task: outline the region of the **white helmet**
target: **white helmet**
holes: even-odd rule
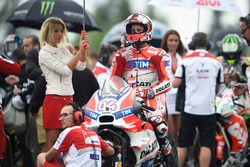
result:
[[[143,14],[140,14],[136,13],[131,15],[126,19],[125,23],[127,39],[130,43],[134,43],[139,41],[144,42],[150,41],[152,38],[152,36],[153,28],[151,19],[147,16]],[[143,26],[144,28],[144,29],[143,33],[136,34],[132,34],[131,29],[131,28],[133,24],[139,24]]]

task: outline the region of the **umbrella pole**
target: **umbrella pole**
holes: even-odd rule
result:
[[[83,23],[82,21],[83,25],[82,23],[83,28],[81,32],[81,35],[86,35],[85,24],[85,0],[83,0]],[[91,47],[87,44],[85,44],[84,47],[84,49],[88,49]]]
[[[85,30],[85,0],[83,0],[83,22],[82,27],[83,25],[83,30]]]
[[[199,28],[200,20],[200,9],[198,7],[198,14],[197,27],[197,32],[199,32]]]

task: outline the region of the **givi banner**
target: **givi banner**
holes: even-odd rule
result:
[[[150,0],[149,3],[150,4],[156,6],[174,6],[179,7],[177,6],[188,8],[203,8],[213,10],[223,11],[232,12],[236,13],[237,15],[242,16],[242,13],[238,5],[235,1],[236,0]]]

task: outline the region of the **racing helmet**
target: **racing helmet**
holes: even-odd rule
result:
[[[153,27],[151,19],[147,16],[143,14],[140,14],[136,13],[131,15],[125,20],[125,23],[127,39],[130,43],[134,43],[139,41],[144,42],[150,41],[152,39]],[[138,24],[143,26],[144,27],[144,31],[142,33],[136,34],[132,34],[131,28],[133,24]]]
[[[226,34],[222,40],[220,48],[221,48],[221,52],[224,53],[241,53],[243,49],[243,42],[237,34],[227,34],[227,36]]]

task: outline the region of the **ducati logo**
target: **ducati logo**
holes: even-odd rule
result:
[[[42,1],[41,3],[41,7],[40,14],[46,16],[46,15],[50,15],[52,12],[54,8],[55,2],[53,1]]]

